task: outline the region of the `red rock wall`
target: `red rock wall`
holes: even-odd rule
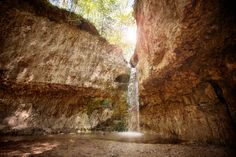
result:
[[[127,86],[127,82],[117,80],[117,78],[129,76],[129,70],[123,58],[121,49],[115,46],[110,44],[98,35],[95,27],[81,17],[76,15],[52,6],[44,0],[5,0],[0,2],[0,63],[0,133],[8,133],[20,131],[24,134],[32,133],[32,130],[40,130],[43,132],[63,132],[77,131],[82,129],[89,130],[96,127],[100,123],[112,118],[120,120],[125,116],[120,116],[125,112],[126,102],[125,95]]]
[[[236,87],[236,57],[235,52],[236,48],[235,43],[236,38],[235,15],[235,2],[228,0],[211,0],[207,1],[201,0],[185,0],[181,1],[169,0],[151,0],[147,1],[141,0],[137,0],[135,7],[135,17],[137,21],[138,29],[138,38],[135,57],[132,61],[136,66],[139,71],[139,79],[141,110],[141,124],[143,130],[152,131],[168,137],[173,136],[183,139],[189,140],[222,142],[226,141],[234,136],[233,125],[236,121],[236,99],[235,95]]]

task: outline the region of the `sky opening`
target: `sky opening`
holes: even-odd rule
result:
[[[86,19],[93,23],[98,30],[101,36],[107,39],[110,43],[118,46],[123,49],[123,55],[125,59],[129,62],[130,59],[133,54],[135,48],[136,42],[136,27],[135,20],[133,16],[133,6],[134,0],[49,0],[50,3],[54,5],[80,15]]]

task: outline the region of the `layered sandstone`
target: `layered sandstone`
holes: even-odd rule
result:
[[[0,129],[4,132],[10,132],[13,130],[26,130],[30,133],[34,130],[38,130],[52,132],[76,130],[89,130],[95,127],[100,123],[112,118],[118,120],[122,120],[125,112],[126,102],[125,96],[127,83],[123,78],[129,76],[129,70],[123,58],[121,49],[109,44],[108,42],[99,36],[95,27],[81,17],[76,15],[52,6],[43,0],[5,0],[0,2],[0,8],[1,12],[0,17],[0,45],[0,70],[1,74],[0,93],[0,99],[1,113],[0,121],[1,125]]]
[[[141,126],[143,130],[155,132],[167,137],[173,136],[181,139],[214,142],[224,142],[233,137],[234,133],[233,128],[236,118],[236,99],[235,95],[236,87],[236,66],[235,43],[236,39],[235,14],[235,2],[228,0],[211,0],[207,1],[201,0],[195,0],[191,1],[187,0],[178,1],[170,0],[151,0],[147,1],[141,0],[137,0],[135,7],[135,16],[138,27],[138,40],[135,54],[131,60],[132,64],[136,66],[139,72],[139,79],[141,111]]]

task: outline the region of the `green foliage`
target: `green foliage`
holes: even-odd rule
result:
[[[93,98],[95,99],[91,99],[86,106],[87,108],[87,114],[90,115],[92,114],[94,110],[99,110],[97,111],[101,110],[100,111],[104,109],[105,108],[110,107],[112,103],[111,99],[107,98],[103,99],[105,98]]]
[[[124,52],[129,53],[134,50],[134,45],[130,44],[123,40],[124,32],[127,28],[127,27],[131,27],[135,25],[135,21],[133,15],[133,10],[130,5],[128,0],[50,0],[50,2],[61,7],[79,14],[94,24],[99,31],[100,34],[104,37],[111,43],[117,45],[122,48]]]
[[[118,122],[114,127],[114,130],[120,132],[128,131],[127,130],[126,124],[122,121]]]
[[[104,99],[102,102],[102,106],[106,108],[111,106],[111,102],[112,103],[110,99]]]

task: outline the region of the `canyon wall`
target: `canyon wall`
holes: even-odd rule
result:
[[[138,39],[135,53],[131,61],[132,65],[137,67],[139,74],[141,125],[143,131],[158,133],[164,137],[173,137],[185,140],[190,140],[206,142],[226,143],[232,141],[235,134],[236,110],[236,58],[235,47],[236,39],[235,14],[236,6],[234,1],[228,0],[183,0],[179,1],[171,0],[151,0],[147,1],[141,0],[137,0],[135,6],[135,16],[138,28]]]
[[[127,79],[129,76],[129,70],[122,56],[122,50],[115,46],[110,44],[104,39],[100,37],[95,27],[90,23],[81,17],[72,13],[57,8],[52,6],[45,0],[4,0],[0,2],[0,81],[0,129],[1,133],[20,133],[24,134],[41,133],[50,133],[80,131],[95,129],[100,124],[108,120],[111,122],[102,128],[110,130],[118,129],[114,123],[123,123],[126,113],[126,101]]]

